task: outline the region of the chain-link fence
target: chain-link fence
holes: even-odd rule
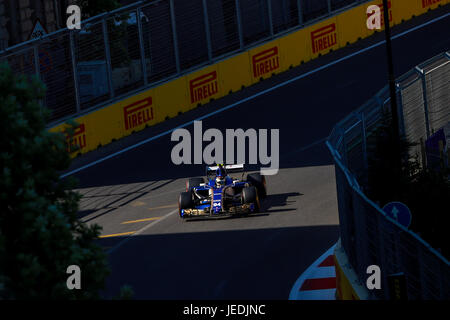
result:
[[[141,1],[115,11],[82,21],[82,29],[71,31],[64,29],[37,40],[27,42],[0,52],[0,62],[7,60],[14,72],[28,75],[37,74],[46,85],[47,93],[44,105],[52,111],[51,122],[58,122],[86,111],[97,108],[131,93],[187,72],[192,69],[218,60],[260,42],[334,14],[368,0],[160,0],[150,1]]]
[[[418,143],[412,152],[422,155],[419,159],[424,159],[423,149],[425,141],[433,134],[448,123],[450,118],[450,92],[449,88],[450,78],[450,55],[445,53],[419,65],[415,69],[404,75],[398,80],[399,98],[403,105],[408,107],[401,110],[400,115],[403,119],[403,132],[408,140]]]
[[[407,285],[407,294],[409,299],[450,299],[450,263],[439,252],[432,248],[418,236],[387,216],[379,206],[366,197],[363,190],[367,184],[367,141],[381,123],[385,113],[390,114],[390,104],[389,91],[386,86],[376,96],[336,125],[327,142],[335,161],[339,216],[342,244],[352,266],[356,272],[363,286],[368,276],[366,270],[369,265],[379,265],[382,271],[382,279],[381,290],[373,290],[374,298],[390,299],[388,287],[388,275],[404,273]],[[450,121],[450,54],[445,53],[422,64],[397,80],[397,97],[399,104],[400,132],[411,142],[425,141],[434,131],[442,127]]]

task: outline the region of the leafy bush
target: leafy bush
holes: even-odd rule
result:
[[[101,232],[98,225],[87,226],[77,219],[79,194],[71,191],[74,186],[74,180],[59,180],[59,172],[68,168],[70,161],[65,136],[60,133],[51,133],[45,128],[49,112],[41,107],[38,99],[43,99],[45,90],[41,83],[34,77],[30,82],[23,76],[14,76],[7,65],[1,65],[0,71],[0,299],[93,299],[98,298],[108,272],[106,257],[102,249],[93,242]],[[68,290],[66,286],[68,276],[66,272],[68,265],[78,265],[81,269],[81,290]]]

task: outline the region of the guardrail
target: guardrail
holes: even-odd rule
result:
[[[81,31],[62,30],[8,49],[0,53],[0,61],[6,60],[15,72],[29,75],[36,74],[45,83],[47,90],[44,105],[52,111],[51,122],[54,123],[89,112],[119,99],[126,95],[160,83],[187,73],[194,68],[213,63],[235,53],[288,32],[311,24],[368,1],[364,0],[237,0],[217,1],[195,0],[191,1],[177,0],[156,0],[151,2],[141,1],[120,9],[83,21]]]
[[[376,96],[336,125],[326,143],[334,159],[335,165],[341,237],[341,242],[351,265],[363,286],[368,276],[366,270],[369,265],[379,265],[382,272],[382,290],[371,290],[372,298],[390,299],[387,276],[401,272],[405,273],[408,299],[431,299],[446,300],[450,299],[450,262],[417,235],[387,216],[376,203],[367,198],[364,191],[367,175],[367,140],[381,122],[383,113],[390,110],[389,90],[386,86]],[[417,142],[426,139],[430,134],[450,121],[450,53],[445,53],[423,63],[397,80],[397,96],[399,107],[400,130],[402,134],[412,142]]]

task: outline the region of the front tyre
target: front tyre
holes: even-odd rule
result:
[[[189,209],[193,207],[193,203],[192,194],[189,190],[188,192],[182,192],[179,197],[178,203],[179,209],[179,214],[183,219],[182,211],[180,210],[185,209]]]
[[[255,206],[255,212],[260,212],[260,203],[258,194],[257,189],[253,186],[249,186],[251,187],[247,187],[242,190],[242,202],[245,204],[252,204],[252,202]]]

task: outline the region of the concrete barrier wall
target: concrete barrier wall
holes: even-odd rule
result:
[[[352,267],[343,248],[339,239],[335,247],[334,253],[334,257],[336,278],[336,300],[370,300],[370,295],[368,289],[359,280],[355,271]]]
[[[369,31],[366,26],[367,17],[366,9],[370,4],[382,5],[382,0],[368,2],[273,40],[181,77],[148,89],[142,92],[74,119],[78,124],[73,141],[69,142],[72,156],[85,153],[138,131],[176,116],[181,112],[186,112],[198,106],[219,98],[264,79],[318,57],[372,35],[376,31]],[[441,5],[448,4],[450,0],[389,0],[391,24],[395,25],[424,13]],[[67,124],[61,124],[49,129],[53,132],[65,132]],[[76,144],[80,148],[73,148]]]

